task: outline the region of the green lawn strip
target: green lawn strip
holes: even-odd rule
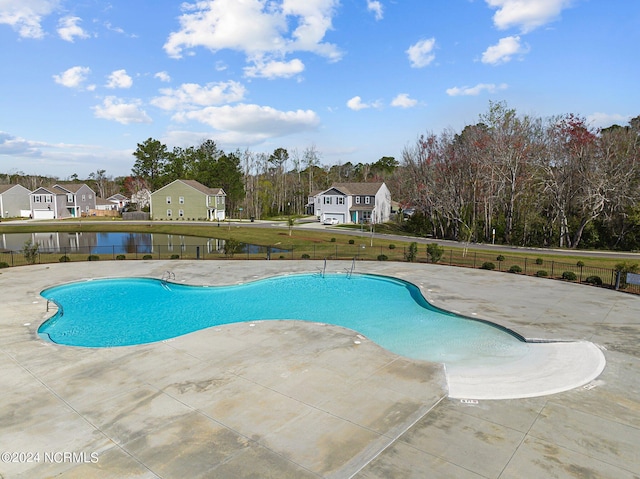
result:
[[[396,226],[377,225],[372,239],[366,227],[353,226],[345,229],[352,229],[359,235],[339,234],[329,231],[316,231],[299,229],[294,226],[291,231],[285,226],[278,228],[245,227],[241,222],[226,222],[206,224],[190,224],[186,222],[141,222],[137,224],[127,223],[117,220],[83,220],[67,220],[57,223],[35,223],[15,225],[0,223],[0,233],[63,232],[112,232],[135,233],[160,233],[208,238],[233,239],[240,242],[264,246],[273,246],[292,251],[283,255],[279,253],[274,259],[302,259],[308,255],[310,259],[321,259],[327,257],[346,259],[354,257],[361,259],[375,260],[382,256],[391,261],[402,261],[411,240],[394,240],[376,237],[376,233],[397,233]],[[485,262],[493,262],[496,268],[505,271],[516,264],[529,274],[534,274],[538,271],[545,271],[554,276],[568,270],[579,273],[578,261],[583,261],[583,276],[588,268],[594,275],[597,268],[612,269],[622,260],[613,258],[522,252],[503,253],[474,248],[444,246],[445,250],[439,263],[473,267],[479,267]],[[421,244],[418,250],[418,261],[427,262],[426,246]],[[496,260],[501,254],[505,260]],[[542,260],[542,264],[536,264],[537,259]],[[390,244],[396,245],[392,250]]]

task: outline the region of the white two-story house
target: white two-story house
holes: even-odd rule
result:
[[[383,223],[389,220],[391,212],[391,195],[385,183],[335,183],[328,189],[315,194],[310,200],[313,204],[314,214],[322,222],[328,219],[333,219],[340,223],[353,223],[357,224],[364,223]]]

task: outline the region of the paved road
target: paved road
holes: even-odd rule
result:
[[[464,243],[448,240],[417,237],[402,235],[376,233],[374,229],[374,238],[385,238],[391,241],[414,241],[420,244],[437,243],[446,247],[467,247],[479,250],[493,251],[503,253],[514,253],[531,252],[531,254],[544,254],[570,256],[618,258],[640,261],[640,253],[603,251],[577,250],[521,247],[505,245],[496,245],[480,243]],[[364,231],[336,226],[327,226],[313,219],[305,219],[296,223],[294,229],[330,231],[335,234],[357,236],[371,238],[371,233],[365,229]],[[234,225],[252,228],[288,228],[286,221],[276,221],[260,220],[252,222],[245,220],[243,221],[233,221]],[[1,233],[3,224],[34,224],[36,220],[15,220],[0,224]],[[123,221],[118,224],[151,224],[149,221]],[[45,224],[58,225],[59,221],[48,221],[38,220],[37,224],[41,225]],[[211,226],[212,222],[189,222],[189,225],[202,224]],[[77,222],[81,224],[83,220],[63,220],[67,223]]]

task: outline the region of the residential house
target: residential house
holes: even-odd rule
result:
[[[15,184],[13,185],[0,185],[0,218],[23,217],[28,217],[30,213],[30,203],[29,199],[30,191],[26,188],[20,185]]]
[[[118,193],[107,198],[106,200],[111,203],[115,205],[115,210],[116,208],[119,212],[120,211],[126,206],[129,204],[129,199],[125,196],[121,194]]]
[[[225,203],[226,193],[220,188],[209,188],[194,180],[183,180],[179,179],[151,193],[151,220],[175,220],[179,219],[220,221],[225,219]]]
[[[391,195],[385,183],[335,183],[328,189],[318,193],[313,198],[314,214],[322,221],[333,219],[340,223],[383,223],[389,221],[391,210]]]
[[[34,219],[56,219],[76,217],[80,217],[83,215],[88,215],[90,210],[95,209],[96,205],[96,201],[95,192],[85,184],[79,183],[61,183],[50,187],[41,187],[37,189],[30,194],[30,204],[31,214]]]

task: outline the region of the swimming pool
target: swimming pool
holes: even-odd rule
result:
[[[482,358],[487,361],[519,358],[525,356],[530,345],[511,332],[491,324],[466,318],[436,308],[429,304],[415,285],[395,278],[365,274],[344,275],[294,274],[229,286],[192,286],[143,278],[102,279],[68,284],[44,290],[41,295],[59,305],[59,312],[39,327],[39,334],[58,344],[88,347],[109,347],[142,344],[165,340],[205,328],[229,323],[292,319],[331,324],[351,329],[393,352],[411,358],[442,362],[461,362]]]

